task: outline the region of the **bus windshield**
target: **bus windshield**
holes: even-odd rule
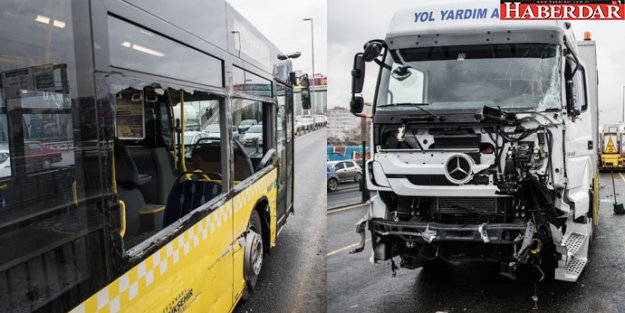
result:
[[[377,105],[380,110],[412,110],[412,104],[427,105],[427,110],[459,110],[481,108],[485,105],[515,110],[542,110],[559,108],[561,103],[561,88],[559,50],[556,45],[528,44],[503,44],[494,45],[434,47],[396,50],[397,54],[403,59],[403,64],[389,55],[387,62],[392,67],[391,71],[384,71],[380,87],[388,92],[380,92]]]

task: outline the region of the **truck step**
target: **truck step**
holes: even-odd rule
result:
[[[574,275],[578,278],[579,276],[583,270],[587,262],[587,260],[577,258],[573,257],[568,263],[566,267],[566,270],[567,274]]]
[[[569,257],[575,256],[584,243],[588,236],[580,233],[572,232],[574,233],[571,233],[563,240],[562,245],[566,247],[567,249],[567,253]]]
[[[573,282],[576,282],[579,278],[588,260],[579,258],[573,257],[569,259],[569,260],[564,269],[558,267],[555,271],[555,278],[558,280]]]

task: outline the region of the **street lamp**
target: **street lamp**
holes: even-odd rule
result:
[[[301,56],[301,52],[299,51],[294,52],[289,54],[283,54],[281,53],[277,55],[277,58],[282,61],[289,59],[295,59]]]
[[[315,64],[314,53],[315,55],[314,48],[314,29],[313,24],[314,26],[313,18],[304,18],[303,21],[310,21],[311,29],[311,40],[312,56],[311,54],[312,62],[312,80],[310,86],[311,86],[311,107],[315,109],[315,103],[314,98],[315,98],[312,94],[314,93],[314,89],[312,87],[314,87],[315,83]]]

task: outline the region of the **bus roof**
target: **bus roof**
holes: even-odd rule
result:
[[[162,8],[171,8],[171,0],[125,0],[135,7],[129,7],[113,0],[106,0],[108,9],[116,14],[131,20],[135,20],[137,9],[147,12],[168,23],[196,37],[233,56],[233,59],[240,58],[241,62],[234,61],[234,65],[247,68],[248,64],[258,68],[257,74],[272,75],[282,81],[288,82],[288,74],[293,68],[290,60],[281,61],[276,58],[282,52],[254,26],[225,0],[187,0],[183,6],[191,10],[175,10]]]
[[[227,11],[227,32],[230,36],[228,47],[229,53],[255,65],[267,72],[284,81],[288,81],[288,73],[292,71],[292,65],[291,60],[279,61],[277,57],[283,53],[253,25],[242,15],[228,3],[226,3]]]

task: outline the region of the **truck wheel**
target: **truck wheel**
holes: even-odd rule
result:
[[[246,283],[246,287],[242,297],[244,300],[250,297],[254,290],[260,273],[262,268],[264,252],[263,248],[261,219],[257,211],[253,209],[248,226],[248,232],[245,237],[244,266],[244,275]]]

